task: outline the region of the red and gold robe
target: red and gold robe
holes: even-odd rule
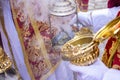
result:
[[[119,38],[113,37],[111,37],[108,41],[105,47],[105,53],[103,55],[102,61],[110,68],[120,69],[120,43]],[[117,16],[118,18],[120,15],[120,10]],[[114,55],[113,56],[113,57],[110,56]]]

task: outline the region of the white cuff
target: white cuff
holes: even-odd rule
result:
[[[104,74],[108,69],[102,62],[99,58],[96,62],[88,66],[77,66],[70,63],[69,66],[71,70],[78,73],[78,74],[77,77],[78,75],[78,80],[82,80],[80,79],[85,80],[102,80],[104,75]]]

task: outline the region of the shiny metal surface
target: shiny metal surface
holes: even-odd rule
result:
[[[69,1],[55,1],[57,2],[53,3],[54,4],[49,7],[50,13],[50,14],[58,16],[66,16],[72,14],[76,12],[76,5],[75,4],[71,4],[73,3]]]

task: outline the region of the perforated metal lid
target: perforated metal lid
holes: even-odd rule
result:
[[[58,1],[60,2],[55,2],[50,8],[50,14],[58,16],[66,16],[72,14],[76,12],[76,5],[71,3],[70,1]]]

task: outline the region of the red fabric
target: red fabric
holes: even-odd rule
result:
[[[120,58],[117,56],[120,55],[120,52],[116,52],[114,56],[114,58],[112,64],[112,68],[119,69],[120,71]]]
[[[110,57],[109,51],[112,46],[112,42],[115,42],[117,40],[114,38],[110,38],[107,43],[105,47],[107,54],[108,57]]]
[[[120,10],[117,15],[118,16],[120,16]]]
[[[107,53],[108,58],[109,60],[110,55],[109,50],[110,52],[110,48],[112,47],[112,44],[117,40],[114,38],[110,38],[107,43],[105,48]],[[116,55],[120,54],[120,53],[116,51],[116,52],[113,59],[112,66],[113,67],[115,65],[119,65],[120,67],[120,58]]]
[[[84,4],[88,4],[89,0],[82,0],[80,1]]]
[[[120,52],[118,52],[119,47],[116,51],[116,52],[113,59],[112,66],[112,67],[120,70],[120,56],[119,58]],[[118,16],[120,16],[120,10],[117,15]],[[116,41],[116,39],[114,40],[115,39],[111,40],[111,42]],[[120,46],[120,45],[119,44],[119,46]]]
[[[120,6],[120,0],[108,0],[108,6],[107,4],[108,8],[110,8]]]
[[[88,10],[88,6],[89,0],[77,0],[80,11],[87,11]]]
[[[120,57],[117,55],[120,55],[120,52],[118,52],[118,49],[117,49],[114,56],[112,61],[112,65],[111,65],[113,68],[120,69]],[[113,45],[114,42],[115,44],[116,38],[110,38],[107,43],[105,47],[106,51],[105,55],[106,53],[109,60],[110,54],[110,50]],[[117,16],[120,16],[120,11],[119,11]]]

